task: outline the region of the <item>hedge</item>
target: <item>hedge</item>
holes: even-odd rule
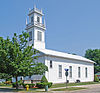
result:
[[[48,85],[49,89],[52,85],[52,82],[47,82],[49,83],[36,83],[36,87],[41,88],[45,88],[46,85]]]
[[[23,87],[26,88],[26,85],[29,85],[29,88],[32,88],[36,85],[34,84],[23,84]]]
[[[99,77],[98,79],[97,75],[94,75],[94,82],[99,82]]]

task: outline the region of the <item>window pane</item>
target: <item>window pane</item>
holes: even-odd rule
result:
[[[33,22],[33,17],[31,17],[31,22]]]
[[[32,39],[32,32],[33,31],[29,32],[29,41],[33,40]]]
[[[50,61],[50,68],[52,68],[52,61]]]
[[[59,77],[62,77],[62,65],[59,65]]]
[[[80,79],[80,67],[78,67],[78,76]]]
[[[85,68],[85,75],[86,79],[88,76],[87,72],[87,68]]]
[[[70,66],[69,69],[69,77],[72,77],[72,66]]]
[[[39,32],[38,30],[37,35],[37,40],[42,41],[42,32]]]

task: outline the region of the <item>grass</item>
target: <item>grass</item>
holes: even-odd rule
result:
[[[0,84],[0,87],[12,87],[12,84],[6,84],[8,85],[4,84]]]
[[[67,88],[57,89],[52,90],[54,91],[72,91],[77,90],[86,89],[88,88],[78,87],[69,87],[71,88]]]
[[[67,86],[74,86],[85,85],[96,84],[100,84],[100,82],[82,82],[78,83],[68,83]],[[58,84],[53,84],[51,88],[64,87],[67,85],[64,83],[60,83]]]
[[[11,88],[7,87],[9,88],[4,88],[0,87],[0,90],[3,92],[23,92],[21,93],[30,92],[34,93],[39,92],[46,92],[42,90],[43,91],[39,91],[41,90],[30,88],[27,92],[26,89],[20,89],[16,90],[15,88]]]

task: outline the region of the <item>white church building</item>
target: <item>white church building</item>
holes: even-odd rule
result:
[[[44,14],[43,14],[42,10],[40,10],[35,7],[33,8],[35,9],[30,10],[28,16],[29,16],[29,20],[28,24],[26,21],[26,29],[28,33],[29,31],[29,35],[30,35],[28,44],[30,45],[34,44],[33,48],[38,49],[36,50],[40,51],[40,56],[39,54],[38,62],[42,62],[43,63],[48,67],[48,71],[45,74],[46,77],[49,82],[57,83],[61,83],[66,82],[65,70],[66,68],[70,70],[68,72],[69,74],[67,79],[70,81],[68,82],[76,82],[76,80],[80,80],[80,82],[90,82],[94,80],[94,62],[81,56],[75,55],[70,54],[62,52],[51,50],[45,48],[45,33],[46,29],[45,20],[43,20],[43,18]]]

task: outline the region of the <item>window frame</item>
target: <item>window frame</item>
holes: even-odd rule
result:
[[[40,23],[40,18],[41,17],[37,16],[37,22]]]
[[[29,34],[29,41],[32,41],[32,31],[30,31]],[[30,35],[30,33],[31,33],[31,34]]]
[[[59,78],[62,78],[62,65],[59,65]]]
[[[87,79],[88,75],[88,69],[89,68],[85,67],[85,76]]]
[[[37,31],[37,39],[38,41],[42,41],[42,32],[41,31]]]
[[[81,69],[82,68],[78,67],[78,78],[82,77],[81,76]]]

